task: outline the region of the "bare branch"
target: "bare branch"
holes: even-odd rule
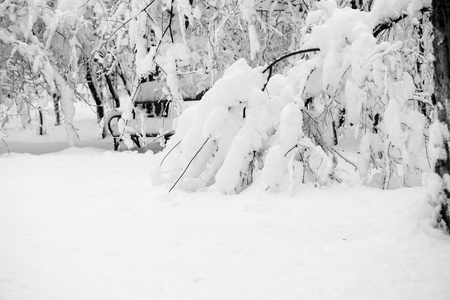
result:
[[[188,164],[184,170],[174,184],[169,191],[169,193],[170,193],[180,180],[182,177],[186,172],[189,167],[193,161],[197,156],[206,144],[209,141],[210,137],[208,137],[203,144],[192,158],[189,162]]]
[[[273,72],[273,68],[276,64],[285,59],[292,56],[306,53],[320,51],[320,49],[318,48],[310,48],[312,49],[297,50],[299,51],[292,52],[285,55],[277,59],[264,69],[263,73],[269,71],[269,75],[265,84],[262,90],[264,91],[271,77]]]

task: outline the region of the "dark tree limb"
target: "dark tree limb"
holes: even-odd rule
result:
[[[273,68],[275,65],[283,60],[288,58],[292,56],[306,53],[320,51],[320,49],[318,48],[310,48],[312,49],[307,49],[295,51],[287,54],[277,59],[273,62],[263,70],[263,73],[265,73],[268,71],[269,71],[269,75],[265,84],[262,90],[264,91],[265,90],[268,83],[268,82],[272,76],[273,72]]]
[[[58,90],[58,92],[53,93],[53,100],[55,116],[56,120],[55,122],[55,126],[60,126],[61,124],[61,119],[60,102],[61,95]]]
[[[39,119],[39,135],[41,135],[41,136],[45,134],[44,126],[44,122],[43,111],[42,107],[39,107],[38,111]]]
[[[109,90],[111,94],[112,98],[114,102],[114,107],[116,108],[120,107],[120,101],[118,93],[113,83],[113,81],[110,74],[107,72],[105,72],[105,79]]]
[[[105,43],[106,43],[122,28],[131,21],[134,17],[131,17],[119,26],[110,36],[106,41]],[[140,13],[144,12],[149,7],[157,0],[153,0],[146,6],[142,9],[141,9]]]
[[[402,13],[400,16],[394,19],[387,19],[375,26],[374,30],[373,28],[373,33],[374,37],[378,37],[383,31],[391,29],[394,25],[409,16],[405,13]],[[432,9],[428,7],[424,7],[419,11],[423,13],[429,12]]]
[[[174,41],[172,25],[173,15],[174,17],[173,10],[174,0],[172,0],[170,13],[170,17],[168,26],[170,34],[172,44],[173,42],[174,44]]]
[[[131,96],[131,91],[128,86],[128,80],[127,80],[125,72],[120,63],[118,62],[117,68],[119,77],[120,77],[123,83],[128,95]]]
[[[375,27],[373,30],[373,34],[375,38],[376,37],[384,31],[389,29],[395,25],[397,23],[404,19],[409,15],[406,14],[401,14],[398,18],[392,19],[388,19],[384,21],[384,22],[377,25]]]
[[[99,93],[98,92],[92,77],[92,61],[90,60],[86,60],[86,79],[88,87],[96,105],[97,119],[98,123],[99,122],[103,119],[104,115],[104,111],[103,102]]]

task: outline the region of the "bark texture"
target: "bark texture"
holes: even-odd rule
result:
[[[60,101],[61,95],[58,90],[58,92],[53,93],[53,99],[55,116],[56,120],[55,122],[55,126],[60,126],[61,124],[61,118]]]
[[[109,90],[113,100],[114,106],[115,108],[119,108],[120,106],[119,94],[118,93],[113,82],[113,78],[112,78],[111,74],[107,73],[106,69],[105,71],[105,79]]]
[[[432,21],[434,28],[434,39],[433,44],[435,59],[434,64],[435,106],[436,118],[435,122],[439,122],[445,125],[450,132],[450,0],[433,0],[432,5]],[[447,154],[445,158],[436,159],[435,172],[444,179],[450,175],[450,159],[449,142],[448,137],[444,142],[444,150]],[[446,224],[450,229],[450,213],[449,209],[450,199],[450,193],[448,185],[442,190],[443,199],[441,201],[441,215],[442,219]]]
[[[97,117],[97,121],[99,122],[103,119],[104,115],[104,110],[103,103],[93,80],[92,75],[93,70],[92,69],[92,62],[88,59],[87,58],[86,69],[86,80],[90,91],[96,105]]]

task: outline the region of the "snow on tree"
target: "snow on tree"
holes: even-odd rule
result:
[[[47,98],[56,93],[60,94],[61,105],[65,118],[67,134],[71,145],[75,145],[77,136],[72,124],[74,112],[74,89],[77,81],[78,69],[78,58],[80,46],[77,35],[83,26],[85,21],[82,17],[86,6],[86,1],[47,1],[42,0],[36,1],[10,0],[3,2],[0,7],[0,15],[2,19],[0,30],[0,41],[5,44],[8,52],[2,54],[9,56],[6,65],[6,69],[10,74],[23,75],[22,86],[14,87],[10,91],[15,93],[15,98],[26,98],[30,103],[31,107],[36,105],[30,101],[30,96],[21,96],[26,90],[32,88],[36,91],[40,90],[37,107],[46,107]],[[22,71],[13,64],[17,62],[22,65]]]
[[[300,42],[302,49],[320,49],[300,57],[282,74],[272,76],[266,88],[264,80],[267,76],[261,67],[251,68],[246,62],[241,60],[232,65],[206,94],[196,109],[189,109],[180,117],[179,130],[163,155],[170,156],[155,173],[156,180],[173,184],[189,190],[213,186],[226,193],[238,192],[257,179],[263,181],[263,186],[272,189],[296,189],[299,184],[309,181],[325,184],[338,179],[337,153],[330,144],[337,141],[336,128],[340,112],[355,127],[355,136],[361,138],[361,157],[357,164],[362,178],[388,188],[397,185],[417,184],[416,174],[429,170],[425,144],[427,117],[418,112],[414,104],[418,102],[427,103],[430,97],[423,91],[418,91],[417,85],[427,82],[426,74],[416,68],[416,62],[407,61],[417,45],[404,41],[430,3],[419,1],[376,1],[369,12],[340,6],[334,0],[317,2],[314,9],[307,14]],[[404,24],[392,30],[386,24],[384,29],[391,31],[383,42],[373,31],[404,14]],[[247,85],[246,93],[240,93],[243,84]],[[188,121],[195,114],[195,122]]]
[[[28,66],[28,82],[34,82],[50,93],[59,89],[70,140],[75,136],[71,122],[74,113],[72,103],[80,76],[84,73],[102,120],[103,96],[115,100],[111,107],[121,106],[124,129],[133,109],[133,93],[144,80],[159,80],[162,91],[180,113],[176,133],[161,154],[162,164],[153,173],[156,182],[169,184],[173,188],[191,190],[212,187],[226,193],[237,193],[254,183],[268,190],[289,190],[294,192],[307,182],[324,185],[340,180],[339,159],[355,165],[365,183],[387,188],[420,184],[420,175],[432,169],[432,160],[439,161],[440,146],[445,145],[445,127],[436,122],[430,130],[433,92],[431,29],[429,17],[431,0],[293,1],[210,0],[54,1],[34,1],[8,0],[0,4],[1,25],[0,39],[10,58],[0,62],[12,67],[14,59]],[[357,162],[352,162],[334,149],[342,131],[352,127],[356,139],[360,140],[360,156]],[[197,107],[188,107],[182,99],[194,97],[208,89]],[[282,55],[300,49],[296,56]],[[3,71],[0,80],[6,83],[7,77]],[[429,139],[433,148],[426,148]]]

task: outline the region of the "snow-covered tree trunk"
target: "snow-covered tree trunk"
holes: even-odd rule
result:
[[[450,229],[450,153],[449,149],[450,137],[450,2],[447,0],[433,0],[433,13],[432,20],[435,38],[433,44],[435,59],[434,63],[435,97],[435,103],[436,118],[435,123],[432,128],[431,140],[431,144],[434,149],[435,167],[435,172],[443,179],[443,184],[440,185],[441,190],[438,194],[440,199],[436,199],[441,206],[441,218]]]
[[[55,67],[53,74],[56,84],[57,88],[61,94],[61,98],[60,99],[63,113],[65,117],[65,124],[68,141],[71,147],[77,146],[78,135],[73,125],[73,121],[75,113],[75,108],[73,103],[74,99],[74,92],[72,88],[70,88],[65,79],[61,75]]]

